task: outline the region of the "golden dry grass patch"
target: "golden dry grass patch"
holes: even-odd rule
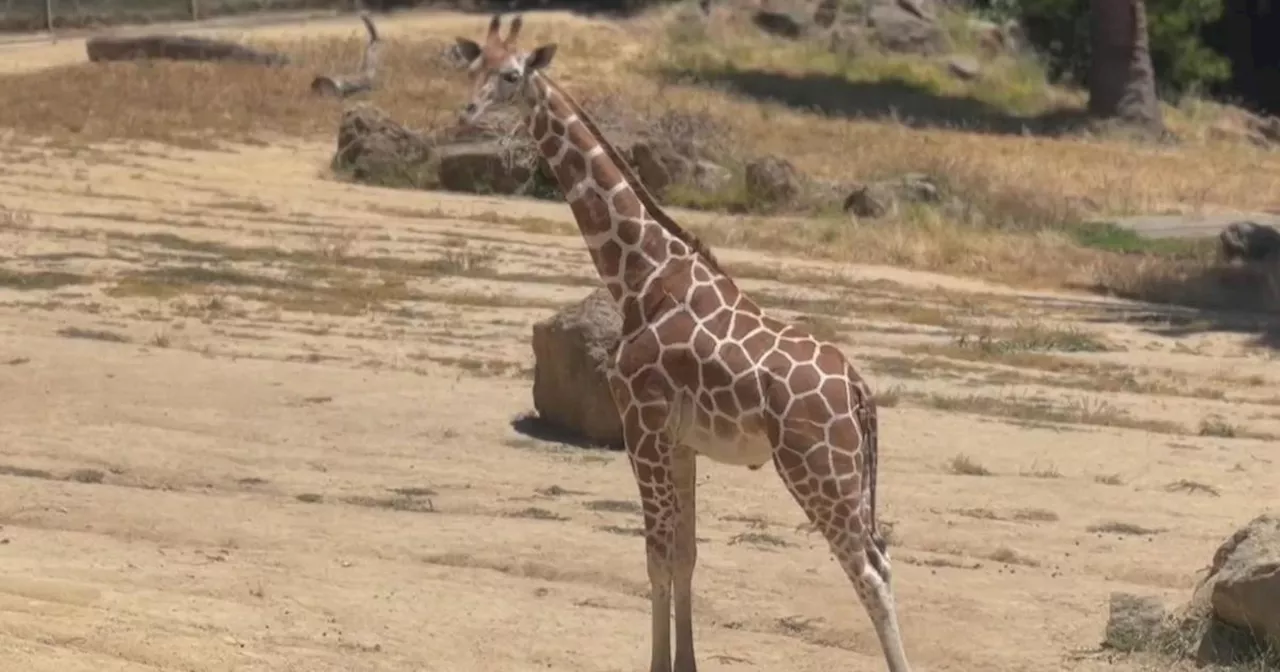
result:
[[[668,10],[619,22],[528,19],[521,41],[528,45],[554,41],[559,47],[552,73],[573,95],[583,99],[613,99],[646,115],[668,108],[706,111],[723,120],[746,145],[748,154],[781,154],[812,175],[843,181],[918,171],[1002,185],[1028,198],[1090,201],[1107,210],[1177,210],[1211,206],[1268,207],[1280,200],[1280,157],[1232,143],[1201,143],[1185,148],[1141,147],[1128,142],[1080,138],[1062,139],[914,128],[899,124],[815,114],[740,96],[713,86],[671,83],[657,73],[672,66],[664,48],[674,18]],[[264,31],[266,38],[250,34],[246,43],[287,52],[297,65],[273,68],[233,64],[157,62],[66,65],[3,76],[9,87],[27,93],[0,101],[0,125],[31,135],[52,135],[82,141],[149,138],[167,140],[201,134],[233,139],[277,133],[312,138],[331,136],[342,104],[312,96],[307,87],[315,73],[352,71],[360,56],[363,39],[354,28],[348,37],[289,38],[287,33]],[[465,79],[442,56],[462,22],[414,23],[412,31],[396,31],[397,20],[380,19],[386,33],[379,88],[367,99],[410,127],[430,129],[449,123],[465,96]],[[725,29],[709,34],[700,48],[723,60],[744,53],[756,54],[744,66],[785,70],[833,67],[808,49],[773,40],[731,21]],[[474,34],[483,33],[484,17],[475,17]]]
[[[967,205],[962,216],[931,209],[913,210],[887,221],[857,223],[844,218],[737,220],[692,228],[714,245],[764,249],[855,263],[877,263],[980,277],[1024,286],[1086,288],[1127,296],[1207,305],[1240,302],[1232,279],[1262,287],[1266,280],[1215,270],[1209,251],[1180,255],[1124,254],[1082,246],[1069,225],[1092,212],[1177,211],[1266,207],[1280,201],[1280,157],[1237,143],[1196,140],[1177,147],[1144,146],[1117,139],[1085,137],[1052,138],[907,126],[889,119],[857,119],[753,99],[707,81],[706,70],[730,65],[752,71],[837,77],[855,83],[877,77],[937,80],[937,66],[890,59],[856,67],[809,48],[765,37],[733,16],[673,51],[672,28],[688,22],[677,10],[662,10],[624,21],[529,17],[522,39],[526,45],[555,42],[560,46],[552,73],[580,101],[651,119],[671,110],[709,118],[725,130],[738,162],[766,154],[782,155],[811,177],[839,184],[911,172],[932,175]],[[8,88],[26,92],[0,101],[0,125],[26,137],[54,138],[62,147],[144,139],[207,146],[212,142],[272,142],[284,137],[330,143],[345,104],[312,96],[307,87],[315,73],[350,71],[359,59],[363,38],[354,25],[348,35],[297,39],[284,30],[264,31],[246,42],[287,52],[298,65],[276,68],[223,64],[157,62],[66,65],[0,76]],[[366,99],[409,127],[434,131],[451,124],[466,95],[465,79],[442,55],[456,33],[483,33],[485,18],[477,15],[473,21],[380,21],[386,41],[378,89]],[[1079,99],[1055,89],[1036,91],[1023,63],[987,63],[994,76],[980,91],[939,83],[942,96],[979,98],[1009,105],[1012,118]],[[671,73],[682,66],[690,79],[682,82]]]

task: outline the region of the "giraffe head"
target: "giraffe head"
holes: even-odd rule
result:
[[[494,15],[490,21],[484,45],[466,38],[457,36],[454,54],[459,62],[467,71],[471,81],[471,99],[460,112],[460,120],[466,124],[473,124],[488,112],[515,103],[527,102],[530,97],[529,79],[535,73],[549,66],[558,48],[554,43],[540,46],[528,53],[517,50],[516,41],[522,27],[522,17],[518,15],[511,21],[506,38],[500,37],[501,15]]]

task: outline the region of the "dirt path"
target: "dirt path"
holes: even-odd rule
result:
[[[647,586],[634,483],[620,455],[542,441],[519,431],[530,408],[530,324],[589,291],[595,280],[562,205],[355,187],[321,178],[328,147],[302,144],[218,152],[113,147],[72,153],[6,144],[0,166],[0,548],[0,659],[29,672],[120,671],[637,670],[647,662]],[[908,648],[919,671],[1116,670],[1097,653],[1110,591],[1128,590],[1182,600],[1221,539],[1255,514],[1280,475],[1270,448],[1280,430],[1280,362],[1239,335],[1166,335],[1179,315],[1085,297],[1035,294],[897,269],[835,266],[726,249],[721,256],[750,292],[776,313],[805,318],[842,342],[883,396],[881,505],[892,530],[898,596]],[[700,560],[695,607],[702,670],[883,670],[873,632],[847,583],[772,472],[700,465]],[[1029,331],[1107,349],[1069,354],[1016,349]],[[983,329],[1011,352],[964,346]]]
[[[1217,236],[1226,226],[1234,222],[1249,221],[1275,227],[1280,226],[1280,215],[1271,213],[1250,212],[1222,213],[1195,215],[1144,215],[1120,218],[1116,220],[1116,224],[1133,230],[1145,236],[1153,238],[1192,238]]]

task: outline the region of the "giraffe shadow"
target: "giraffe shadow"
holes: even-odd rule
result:
[[[522,435],[536,440],[562,444],[587,450],[612,451],[622,451],[624,447],[621,442],[611,443],[603,443],[590,439],[575,431],[544,418],[535,412],[531,412],[514,418],[511,422],[512,429]]]
[[[663,79],[671,83],[700,86],[729,92],[739,96],[788,106],[798,110],[855,120],[890,121],[914,128],[946,129],[989,134],[1055,136],[1066,135],[1089,128],[1091,121],[1085,110],[1070,108],[1053,110],[1037,115],[1015,115],[973,97],[940,95],[901,79],[888,79],[871,82],[855,82],[838,75],[819,73],[793,74],[752,69],[708,68],[693,72],[677,69],[667,69],[661,72]]]

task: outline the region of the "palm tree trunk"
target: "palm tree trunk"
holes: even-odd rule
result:
[[[1163,130],[1163,122],[1155,87],[1155,75],[1150,56],[1144,0],[1091,0],[1092,18],[1092,55],[1089,87],[1090,91],[1089,110],[1092,115],[1106,119],[1113,119],[1154,130]]]

